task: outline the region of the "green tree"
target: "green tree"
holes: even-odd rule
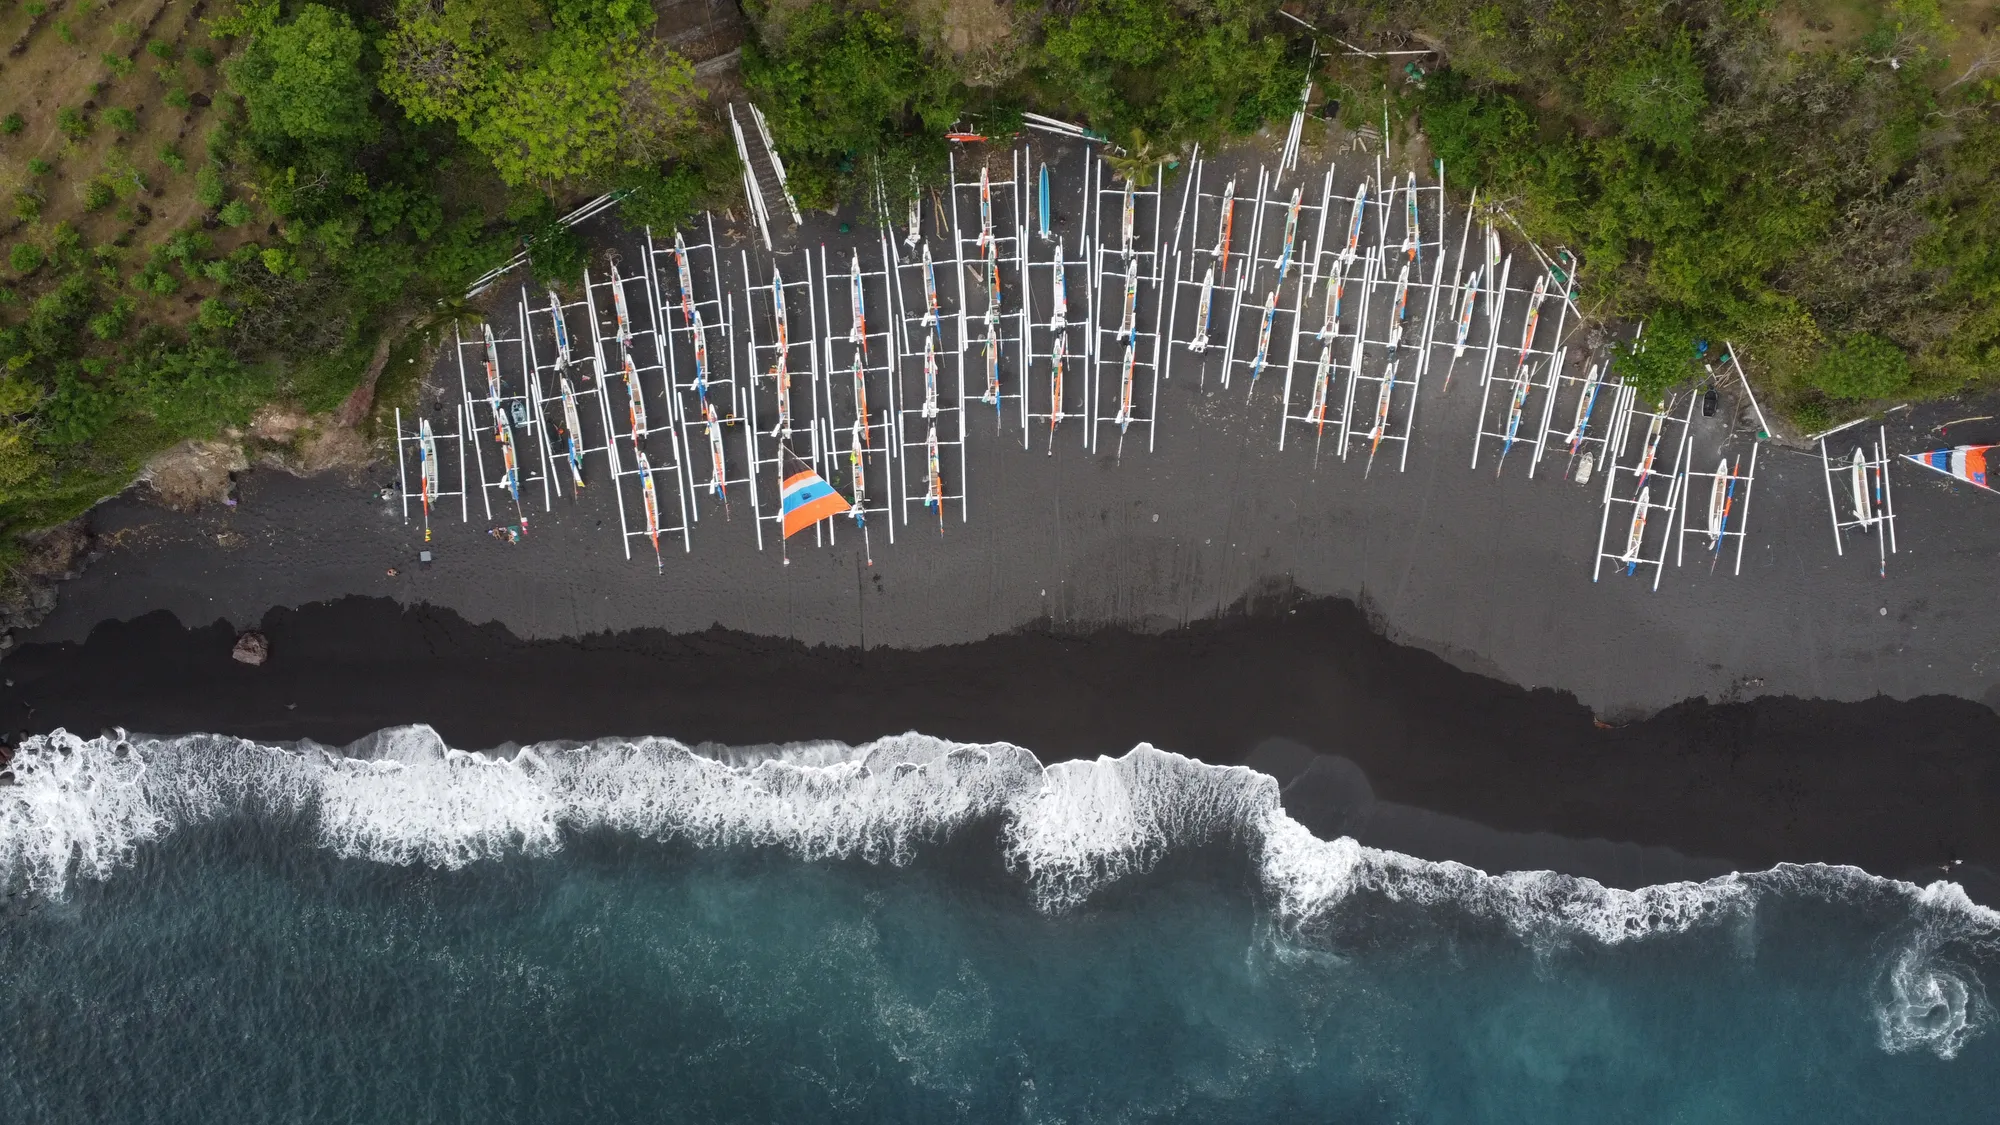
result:
[[[654,18],[650,7],[628,0],[593,5],[579,0],[489,0],[403,1],[392,29],[379,45],[385,61],[381,89],[416,122],[450,122],[490,160],[506,183],[544,188],[601,182],[621,168],[654,164],[678,151],[694,130],[697,97],[692,67],[684,59],[641,34]]]
[[[558,43],[539,65],[491,89],[481,100],[481,109],[465,133],[493,162],[502,179],[513,185],[531,184],[550,190],[561,184],[587,182],[603,178],[621,164],[656,163],[671,153],[677,140],[693,123],[693,68],[662,51],[643,50],[634,39],[600,43],[573,40]]]
[[[794,192],[806,206],[828,205],[839,195],[834,182],[859,159],[880,163],[900,179],[912,165],[941,170],[944,160],[942,134],[962,114],[966,93],[946,67],[933,65],[899,23],[883,13],[867,9],[842,10],[823,0],[791,16],[781,42],[747,45],[743,65],[745,81],[768,116],[775,142],[785,154]]]
[[[303,4],[289,23],[272,23],[255,32],[239,58],[228,67],[228,79],[244,99],[252,140],[271,153],[281,152],[291,145],[337,150],[350,149],[374,138],[379,123],[370,111],[371,81],[364,63],[366,40],[347,15],[320,4]]]

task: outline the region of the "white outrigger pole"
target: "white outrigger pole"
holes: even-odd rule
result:
[[[1690,396],[1684,417],[1673,418],[1671,401],[1655,411],[1635,410],[1629,386],[1619,400],[1619,417],[1614,421],[1612,442],[1608,448],[1602,515],[1593,571],[1593,583],[1599,580],[1604,562],[1608,559],[1631,575],[1641,566],[1654,567],[1653,590],[1658,591],[1681,489],[1685,481],[1681,459],[1686,450],[1685,434],[1698,396]],[[1622,549],[1610,550],[1606,544],[1614,526],[1614,505],[1631,505],[1630,517],[1616,524],[1624,530]],[[1647,427],[1632,465],[1622,464],[1633,424],[1644,418]],[[1661,536],[1657,553],[1644,549],[1650,525],[1660,524],[1667,533]],[[1662,451],[1669,448],[1666,427],[1677,423],[1682,429],[1671,441],[1674,465],[1662,465]],[[1631,475],[1633,492],[1630,499],[1616,494],[1622,473]],[[1656,501],[1657,489],[1665,483],[1666,499]]]
[[[1713,473],[1700,471],[1691,467],[1684,471],[1677,516],[1679,533],[1676,537],[1676,566],[1684,565],[1686,543],[1690,535],[1697,538],[1699,548],[1710,553],[1712,574],[1730,538],[1735,540],[1734,574],[1740,575],[1759,443],[1752,442],[1748,466],[1742,457],[1722,457]],[[1697,514],[1692,507],[1697,503],[1704,503],[1704,509]],[[1691,526],[1691,516],[1699,517],[1699,524]]]
[[[1097,247],[1093,262],[1095,326],[1087,418],[1090,447],[1095,453],[1105,425],[1118,431],[1117,454],[1122,457],[1123,440],[1135,422],[1146,426],[1148,451],[1155,447],[1159,379],[1160,306],[1163,270],[1160,224],[1163,205],[1157,179],[1164,174],[1164,164],[1156,169],[1155,187],[1142,189],[1129,177],[1121,188],[1107,188],[1102,184],[1103,161],[1100,153],[1096,162]],[[1104,222],[1106,201],[1114,201],[1113,227]],[[1149,387],[1142,403],[1139,389],[1142,383]]]
[[[942,220],[935,235],[924,234],[922,209],[912,208],[913,225],[908,246],[920,252],[908,261],[897,243],[890,242],[890,316],[894,324],[894,353],[896,360],[894,439],[898,449],[893,459],[902,466],[899,485],[892,491],[901,501],[901,521],[907,526],[913,507],[926,519],[935,519],[942,535],[947,506],[956,500],[965,523],[967,483],[964,467],[964,393],[961,340],[962,318],[946,306],[947,297],[962,304],[962,292],[941,290],[941,271],[946,281],[958,277],[955,258],[945,272],[939,270],[930,253],[930,237],[947,237],[956,245],[956,235],[944,230]],[[954,483],[946,481],[947,460],[955,446],[960,470]],[[948,361],[957,364],[947,372]]]
[[[1088,389],[1088,339],[1094,318],[1090,303],[1091,256],[1087,244],[1073,248],[1068,238],[1052,236],[1041,241],[1050,257],[1038,261],[1033,245],[1024,246],[1023,316],[1027,319],[1024,382],[1026,430],[1044,429],[1047,454],[1053,456],[1057,431],[1066,420],[1085,417]],[[1045,233],[1053,225],[1055,213],[1048,170],[1044,163],[1039,174],[1037,196],[1039,222]],[[1080,436],[1086,450],[1092,433],[1086,425]],[[1069,257],[1073,249],[1081,253],[1080,257]]]
[[[545,290],[539,300],[523,285],[521,300],[524,344],[534,386],[536,422],[542,429],[546,477],[568,476],[572,499],[580,494],[589,476],[587,465],[591,457],[604,457],[608,477],[610,462],[610,431],[599,428],[594,439],[586,419],[600,418],[602,411],[596,400],[602,393],[602,381],[597,372],[595,350],[581,356],[571,327],[588,320],[588,305],[581,300],[565,304],[553,290]],[[547,340],[551,353],[544,358],[541,341]]]
[[[1538,349],[1534,346],[1548,293],[1548,274],[1538,274],[1531,293],[1511,376],[1501,387],[1506,393],[1503,410],[1491,429],[1483,408],[1475,435],[1473,456],[1475,468],[1483,439],[1490,437],[1501,443],[1495,477],[1502,473],[1508,455],[1517,443],[1534,447],[1535,457],[1530,463],[1530,477],[1546,436],[1548,409],[1546,404],[1539,424],[1527,421],[1527,403],[1536,390],[1544,393],[1544,404],[1551,403],[1565,354],[1561,349]],[[1482,396],[1482,408],[1489,397]]]
[[[824,448],[834,451],[827,468],[846,467],[850,516],[863,534],[865,558],[872,567],[872,550],[867,519],[880,514],[894,543],[894,430],[895,404],[894,334],[889,310],[891,278],[887,266],[889,250],[877,242],[885,268],[865,270],[858,247],[849,251],[845,270],[829,260],[826,247],[821,245],[819,259],[827,313],[822,342],[827,378],[824,383]]]
[[[698,241],[688,242],[688,231],[676,229],[671,245],[661,248],[647,231],[655,295],[658,300],[667,362],[669,396],[673,405],[678,454],[687,469],[690,519],[699,522],[703,496],[728,519],[733,518],[732,487],[740,498],[753,485],[754,437],[747,422],[747,397],[737,378],[737,354],[733,342],[733,298],[723,292],[724,274],[717,249],[712,215],[704,215],[703,227],[693,229]],[[761,548],[761,522],[756,528]]]
[[[524,531],[527,525],[521,494],[527,482],[543,481],[546,501],[546,475],[524,473],[518,430],[533,436],[536,429],[526,371],[519,379],[524,389],[517,393],[508,391],[504,357],[521,354],[524,366],[527,361],[517,338],[509,337],[504,342],[494,336],[489,325],[483,325],[480,340],[467,341],[454,329],[456,342],[455,357],[458,366],[467,433],[490,433],[501,459],[496,481],[488,476],[483,441],[474,443],[472,451],[486,517],[492,519],[491,491],[505,491],[517,507],[517,519]],[[468,347],[473,351],[473,368],[480,372],[481,395],[472,395],[465,356]],[[484,407],[488,422],[479,422],[479,409]],[[539,470],[544,458],[536,457],[534,463]]]
[[[748,398],[751,436],[752,495],[759,495],[758,517],[782,525],[783,517],[779,497],[788,468],[784,460],[788,455],[804,461],[824,478],[826,451],[821,444],[821,383],[818,305],[811,252],[802,250],[784,261],[773,255],[769,282],[754,282],[747,250],[740,253],[740,264],[749,310],[747,352],[751,374]],[[814,524],[815,545],[824,545],[834,528],[829,521]],[[769,512],[762,511],[761,492],[767,481],[773,503]]]
[[[1189,182],[1192,209],[1191,250],[1181,253],[1177,243],[1171,284],[1165,299],[1173,311],[1167,343],[1168,378],[1176,349],[1184,351],[1199,365],[1201,386],[1205,387],[1211,353],[1221,353],[1227,379],[1229,328],[1233,325],[1239,292],[1228,270],[1234,265],[1240,273],[1243,255],[1234,251],[1236,209],[1235,182],[1232,178],[1219,196],[1201,191],[1206,162],[1196,157]],[[1180,306],[1191,299],[1190,315],[1184,340],[1178,327]],[[1213,200],[1213,215],[1204,216],[1204,205]]]
[[[1278,448],[1284,450],[1290,420],[1314,425],[1316,437],[1323,432],[1334,372],[1331,358],[1338,326],[1338,283],[1328,275],[1326,238],[1327,218],[1331,209],[1335,165],[1330,162],[1322,178],[1312,237],[1311,255],[1301,255],[1301,274],[1294,303],[1293,332],[1280,400]],[[1304,412],[1295,414],[1292,408],[1293,387],[1302,364],[1311,371],[1312,379]],[[1320,305],[1315,295],[1323,277],[1327,277],[1323,317],[1312,315]],[[1316,349],[1316,362],[1307,356]]]
[[[679,536],[685,553],[691,550],[689,500],[666,364],[666,335],[658,330],[659,300],[651,285],[650,259],[640,274],[624,277],[613,262],[608,264],[608,281],[594,282],[586,275],[586,302],[590,312],[600,366],[600,401],[606,411],[607,442],[613,449],[608,459],[615,492],[618,496],[627,559],[634,537],[656,542],[659,535]],[[636,531],[626,519],[624,496],[626,478],[636,478],[641,528]],[[660,492],[659,476],[666,474],[673,489],[671,501]],[[608,305],[613,321],[607,326],[598,318]]]
[[[1886,577],[1887,556],[1897,553],[1893,493],[1889,471],[1892,458],[1888,452],[1885,426],[1878,426],[1877,440],[1866,447],[1856,443],[1850,455],[1837,457],[1830,453],[1826,439],[1867,421],[1860,418],[1818,435],[1819,450],[1828,496],[1837,552],[1844,555],[1842,532],[1855,528],[1866,534],[1882,529],[1877,536],[1879,576]],[[1841,509],[1844,500],[1850,511],[1844,519]]]
[[[1399,190],[1393,177],[1378,176],[1384,184],[1376,211],[1376,245],[1360,285],[1363,298],[1343,411],[1343,457],[1355,442],[1367,443],[1369,470],[1384,440],[1399,443],[1398,471],[1405,471],[1420,398],[1421,381],[1428,368],[1444,258],[1444,189],[1442,164],[1437,185],[1420,189],[1413,171]],[[1421,220],[1420,192],[1435,191],[1438,202],[1435,240],[1425,241]],[[1377,289],[1385,301],[1384,337],[1368,339],[1369,315]],[[1373,407],[1365,415],[1354,412],[1353,403],[1361,383],[1375,383]],[[1364,365],[1368,346],[1383,348],[1383,367],[1371,376]],[[1404,229],[1401,241],[1391,242],[1390,224],[1399,213]],[[1407,405],[1401,426],[1396,425],[1396,396],[1401,392]],[[1422,277],[1427,247],[1433,249],[1429,283]],[[1422,311],[1412,314],[1412,302],[1420,302]]]
[[[465,416],[463,403],[453,403],[450,413],[453,429],[447,433],[437,433],[429,419],[419,416],[416,430],[406,430],[399,407],[395,409],[400,502],[403,522],[408,523],[411,495],[406,459],[416,461],[419,486],[417,493],[426,544],[432,539],[431,512],[433,507],[452,495],[460,498],[461,522],[469,522],[465,482],[464,452]],[[451,445],[456,456],[458,488],[444,489],[444,464],[440,446]]]
[[[1005,306],[1023,284],[1023,258],[1026,253],[1021,191],[1022,153],[1012,149],[1008,178],[995,181],[982,157],[977,182],[956,180],[957,151],[949,153],[952,219],[956,254],[964,272],[957,281],[960,291],[979,294],[969,307],[961,307],[962,347],[971,352],[977,368],[978,401],[994,408],[996,430],[1002,428],[1009,400],[1014,402],[1026,449],[1028,434],[1025,349],[1027,307],[1024,300],[1014,300],[1011,312]],[[970,193],[978,220],[977,230],[968,238],[960,221],[960,195]],[[1016,390],[1007,390],[1008,372],[1014,373]]]

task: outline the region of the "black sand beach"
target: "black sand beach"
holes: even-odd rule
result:
[[[926,650],[816,647],[718,629],[680,636],[649,629],[560,640],[520,640],[498,625],[472,626],[452,612],[364,597],[271,612],[261,624],[273,654],[259,669],[229,659],[235,632],[222,623],[185,630],[164,614],[100,626],[85,644],[32,645],[7,660],[0,712],[24,729],[216,731],[265,740],[308,738],[336,746],[385,726],[423,721],[461,748],[651,732],[738,746],[832,738],[855,743],[911,729],[960,741],[1012,741],[1048,760],[1121,754],[1142,741],[1215,763],[1247,763],[1280,777],[1292,813],[1320,833],[1501,870],[1550,867],[1629,886],[1798,860],[1843,863],[1921,881],[1949,875],[1979,894],[2000,864],[2000,824],[1990,815],[2000,779],[2000,717],[1981,705],[1944,697],[1840,703],[1766,697],[1738,704],[1686,703],[1629,726],[1605,727],[1568,694],[1515,688],[1381,638],[1351,605],[1278,592],[1168,634],[1037,629]]]
[[[858,741],[911,729],[948,738],[1018,742],[1046,759],[1121,753],[1142,740],[1212,762],[1249,762],[1288,781],[1287,803],[1317,831],[1496,869],[1552,866],[1626,885],[1789,861],[1853,862],[1881,875],[1960,878],[1983,901],[2000,901],[1983,871],[1998,870],[2000,645],[1990,588],[2000,535],[1995,501],[1910,466],[1895,470],[1900,552],[1878,578],[1874,541],[1854,534],[1836,555],[1818,453],[1764,444],[1741,576],[1700,556],[1650,581],[1591,572],[1601,488],[1564,481],[1562,456],[1467,469],[1480,395],[1475,379],[1425,383],[1407,473],[1321,455],[1297,439],[1277,450],[1277,387],[1230,390],[1183,366],[1161,390],[1157,450],[1087,453],[1072,432],[1050,454],[972,403],[966,518],[871,521],[873,566],[849,523],[821,547],[802,535],[782,564],[772,528],[759,551],[750,512],[701,499],[688,551],[671,541],[661,574],[642,540],[625,556],[610,488],[531,499],[531,533],[518,545],[495,540],[476,497],[470,524],[449,513],[429,545],[383,489],[396,481],[392,458],[349,480],[249,473],[238,506],[175,515],[130,494],[92,513],[98,556],[43,626],[1,664],[0,722],[8,731],[110,728],[344,742],[386,725],[423,721],[467,749],[555,738],[656,734],[697,742]],[[2000,409],[1945,401],[1890,415],[1887,437],[1897,452],[2000,437],[1993,420],[1940,425]],[[1696,417],[1692,463],[1747,450],[1754,423],[1744,403],[1727,399],[1715,418]],[[227,658],[236,628],[268,633],[272,660],[253,670]],[[818,218],[799,241],[851,242]]]

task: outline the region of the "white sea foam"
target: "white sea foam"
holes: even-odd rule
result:
[[[1283,812],[1275,779],[1243,767],[1216,767],[1142,745],[1121,757],[1043,765],[1027,750],[1004,744],[973,746],[910,734],[855,747],[834,743],[728,750],[656,738],[541,744],[494,755],[454,750],[426,726],[387,730],[337,752],[309,743],[273,747],[219,736],[78,738],[61,731],[24,742],[12,763],[16,783],[0,790],[0,884],[58,897],[78,878],[107,879],[143,845],[185,827],[229,815],[302,816],[325,847],[344,857],[451,869],[511,854],[552,854],[572,831],[605,830],[708,847],[773,846],[810,860],[851,858],[905,865],[927,844],[981,819],[1001,824],[1006,860],[1047,911],[1072,909],[1104,886],[1150,869],[1173,850],[1219,841],[1238,843],[1257,861],[1280,925],[1306,927],[1359,898],[1453,909],[1504,927],[1530,943],[1621,942],[1684,931],[1752,912],[1768,895],[1792,894],[1893,904],[1906,920],[1882,969],[1876,1006],[1879,1042],[1886,1051],[1928,1050],[1949,1059],[1992,1017],[1978,973],[1953,957],[1992,954],[2000,941],[2000,913],[1974,904],[1951,882],[1921,887],[1847,868],[1806,865],[1626,891],[1550,871],[1490,875],[1462,864],[1422,860],[1340,839],[1320,840]]]

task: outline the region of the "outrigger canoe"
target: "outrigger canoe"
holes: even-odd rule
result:
[[[1626,574],[1631,577],[1640,561],[1648,512],[1651,505],[1651,488],[1649,484],[1638,494],[1629,531],[1626,551],[1620,560],[1626,564]]]
[[[1216,268],[1213,264],[1205,272],[1199,296],[1195,334],[1189,345],[1190,350],[1198,354],[1205,352],[1209,342],[1208,335],[1212,313],[1212,306]]]
[[[1711,541],[1711,549],[1720,545],[1726,524],[1731,485],[1734,479],[1730,474],[1728,461],[1725,456],[1718,464],[1710,495],[1707,526]]]

